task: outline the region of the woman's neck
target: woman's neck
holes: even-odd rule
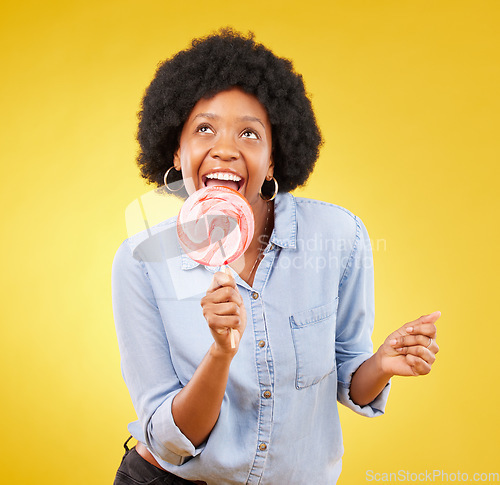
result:
[[[274,202],[268,202],[263,200],[257,207],[253,207],[255,223],[255,228],[252,240],[249,246],[243,255],[230,266],[240,275],[240,277],[249,284],[252,285],[257,268],[263,256],[264,251],[267,246],[274,227]]]
[[[259,249],[265,241],[264,249],[270,237],[274,226],[274,202],[272,202],[261,200],[262,202],[259,206],[253,208],[254,213],[255,225],[254,235],[249,248]]]

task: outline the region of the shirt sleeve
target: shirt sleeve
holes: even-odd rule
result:
[[[122,373],[143,430],[146,444],[153,454],[166,461],[175,465],[180,465],[203,450],[204,445],[198,448],[194,446],[175,424],[171,409],[172,400],[182,387],[177,376],[171,360],[169,345],[160,314],[144,263],[134,258],[127,239],[116,252],[112,268],[112,292],[113,310],[121,358]]]
[[[339,300],[337,314],[336,352],[337,366],[338,388],[337,397],[338,401],[359,414],[369,417],[373,417],[384,413],[390,387],[390,382],[372,402],[364,406],[360,406],[354,403],[350,396],[350,388],[352,376],[361,364],[373,355],[373,347],[371,339],[374,322],[374,280],[372,251],[367,231],[361,220],[355,216],[356,230],[354,242],[343,274],[339,286]]]

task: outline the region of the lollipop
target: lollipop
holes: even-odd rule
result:
[[[235,190],[222,186],[214,186],[200,189],[190,196],[185,202],[181,208],[177,222],[177,231],[180,243],[184,250],[190,258],[201,264],[209,266],[221,266],[232,262],[239,258],[248,247],[252,239],[254,230],[254,219],[252,210],[246,199]]]
[[[208,266],[223,266],[236,260],[246,251],[252,239],[254,231],[254,219],[251,207],[243,196],[233,189],[223,186],[202,187],[186,200],[181,209],[177,221],[177,232],[180,243],[187,255],[196,262]],[[233,330],[231,332],[231,347],[235,347]]]

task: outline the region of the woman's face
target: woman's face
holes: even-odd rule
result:
[[[179,147],[174,156],[174,165],[177,170],[182,169],[184,183],[189,194],[205,186],[224,185],[239,191],[252,205],[259,203],[259,191],[266,177],[272,178],[273,169],[271,127],[266,110],[257,98],[236,88],[220,92],[210,99],[202,99],[197,102],[184,125],[181,134]]]

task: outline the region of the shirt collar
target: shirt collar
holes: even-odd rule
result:
[[[289,193],[278,193],[275,199],[275,224],[273,232],[270,239],[271,243],[285,249],[296,249],[297,230],[296,201],[293,195]]]
[[[295,197],[289,193],[277,193],[275,200],[275,211],[274,209],[275,222],[274,229],[270,239],[271,243],[284,249],[296,249],[297,231],[296,202]],[[181,257],[181,270],[191,270],[200,264],[187,256],[178,242],[179,249]],[[207,266],[206,269],[211,272],[214,273],[220,269],[220,266],[214,267]]]

